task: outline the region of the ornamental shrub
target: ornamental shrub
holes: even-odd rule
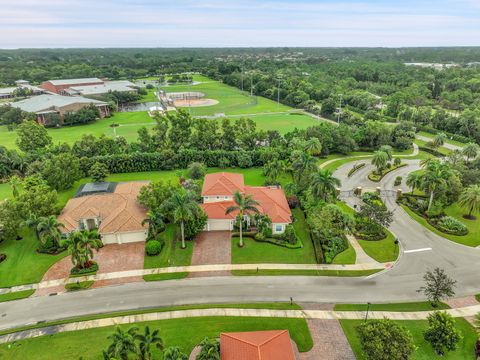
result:
[[[157,240],[151,240],[147,242],[145,246],[145,251],[148,256],[154,256],[158,255],[161,251],[162,247],[162,244]]]
[[[5,259],[6,261],[7,255],[5,253],[1,253],[0,256],[0,263],[4,261]]]
[[[293,245],[294,244],[297,242],[297,238],[293,225],[287,225],[284,233],[281,235],[283,240]]]
[[[461,235],[465,235],[468,233],[468,229],[463,223],[456,219],[452,217],[448,216],[444,216],[436,223],[437,227],[442,231],[450,234]]]

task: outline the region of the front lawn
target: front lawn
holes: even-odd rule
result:
[[[451,307],[444,303],[439,303],[436,308],[433,308],[431,302],[418,302],[396,303],[374,304],[370,304],[369,311],[379,311],[402,312],[409,312],[424,311],[441,310],[448,309]],[[367,304],[336,304],[334,308],[335,311],[367,311]]]
[[[477,218],[476,220],[467,220],[462,217],[463,211],[459,208],[457,204],[453,204],[445,209],[446,214],[455,218],[460,221],[466,225],[469,231],[467,235],[462,236],[458,236],[444,233],[436,229],[436,228],[429,224],[427,220],[423,217],[419,215],[405,205],[401,204],[402,208],[415,220],[423,226],[433,232],[442,237],[461,244],[472,247],[476,247],[480,245],[480,222],[478,218],[480,214],[476,214]]]
[[[292,211],[295,219],[294,223],[294,227],[297,235],[303,243],[303,247],[299,249],[290,249],[280,246],[268,243],[258,242],[251,238],[243,237],[244,245],[241,249],[238,245],[240,238],[232,238],[232,264],[239,264],[266,263],[290,263],[307,264],[316,263],[313,247],[303,213],[298,207]]]
[[[39,244],[32,231],[26,230],[22,232],[23,239],[19,241],[12,239],[6,240],[0,244],[0,252],[7,254],[6,260],[0,263],[0,287],[10,287],[17,285],[35,283],[39,282],[42,278],[44,273],[55,263],[67,255],[66,251],[58,255],[39,254],[36,250]]]
[[[156,256],[151,256],[145,255],[144,260],[144,269],[181,266],[189,266],[191,263],[193,248],[193,241],[187,241],[185,250],[181,248],[181,241],[176,241],[174,247],[174,238],[176,229],[176,225],[170,224],[167,228],[161,235],[164,240],[164,246],[160,254]],[[186,277],[188,273],[183,272],[181,273],[163,274],[145,275],[144,280],[148,281],[165,280],[182,278]]]
[[[147,325],[152,329],[159,329],[161,338],[166,346],[179,346],[183,352],[189,354],[193,348],[206,337],[217,338],[221,332],[232,332],[288,329],[291,337],[296,343],[300,351],[304,352],[312,349],[313,343],[306,321],[302,319],[229,317],[198,317],[194,318],[163,320],[123,325],[119,327],[126,329],[137,325],[143,333],[143,327]],[[39,360],[62,359],[102,359],[102,350],[106,349],[111,342],[106,338],[115,331],[115,327],[100,328],[63,333],[18,341],[13,344],[6,344],[0,345],[0,358],[11,359],[34,359]],[[154,358],[160,358],[159,350],[153,349]]]
[[[25,290],[23,291],[22,291],[10,293],[0,295],[0,302],[4,302],[16,300],[26,298],[31,296],[36,291],[34,290]]]
[[[365,252],[372,258],[377,261],[382,263],[395,261],[398,257],[399,253],[399,245],[395,243],[395,239],[392,233],[385,229],[387,233],[387,237],[385,239],[376,241],[360,240],[357,240]]]
[[[427,327],[429,323],[425,320],[394,321],[407,328],[414,338],[414,342],[418,349],[414,353],[411,358],[413,360],[422,360],[443,359],[445,360],[474,359],[474,345],[477,338],[477,334],[471,325],[464,318],[456,318],[456,326],[463,335],[463,339],[459,344],[458,349],[441,357],[437,356],[432,349],[430,344],[425,341],[423,337],[423,332]],[[348,340],[358,360],[367,359],[362,352],[360,342],[355,328],[361,324],[364,320],[340,320],[341,325]]]
[[[348,244],[348,248],[334,257],[332,264],[355,264],[356,258],[356,253],[354,249],[351,245],[349,241]]]
[[[414,141],[419,147],[428,148],[437,151],[441,154],[445,156],[449,155],[449,154],[453,151],[449,149],[442,146],[439,147],[434,149],[429,146],[427,141],[424,141],[419,139],[415,139]]]

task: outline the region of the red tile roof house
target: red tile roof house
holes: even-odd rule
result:
[[[220,344],[221,360],[296,360],[288,330],[276,330],[274,331],[260,331],[250,332],[222,333],[220,336]]]
[[[58,221],[66,226],[60,230],[65,234],[81,229],[97,229],[104,244],[119,244],[146,241],[148,226],[143,224],[147,211],[138,203],[137,197],[141,188],[149,183],[135,180],[134,182],[112,183],[91,183],[84,186],[74,198],[70,199],[58,217]]]
[[[260,203],[257,207],[261,214],[268,215],[272,222],[272,232],[275,234],[280,234],[284,232],[287,225],[292,222],[292,215],[286,198],[282,189],[275,187],[260,187],[246,186],[244,183],[244,178],[242,174],[221,172],[221,173],[206,174],[201,194],[203,199],[201,206],[207,215],[208,219],[206,229],[208,231],[232,231],[238,212],[226,213],[227,208],[234,205],[233,196],[236,191],[244,195],[252,195],[253,199]],[[247,222],[250,215],[246,214]]]

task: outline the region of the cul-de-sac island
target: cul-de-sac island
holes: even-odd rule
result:
[[[0,359],[211,360],[338,360],[477,359],[480,354],[480,47],[323,48],[319,47],[229,48],[137,48],[130,41],[124,49],[0,49]]]

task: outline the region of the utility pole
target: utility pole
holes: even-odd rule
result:
[[[342,100],[343,94],[339,94],[340,98],[339,109],[337,117],[337,123],[341,122],[340,121],[341,114],[342,110]]]

